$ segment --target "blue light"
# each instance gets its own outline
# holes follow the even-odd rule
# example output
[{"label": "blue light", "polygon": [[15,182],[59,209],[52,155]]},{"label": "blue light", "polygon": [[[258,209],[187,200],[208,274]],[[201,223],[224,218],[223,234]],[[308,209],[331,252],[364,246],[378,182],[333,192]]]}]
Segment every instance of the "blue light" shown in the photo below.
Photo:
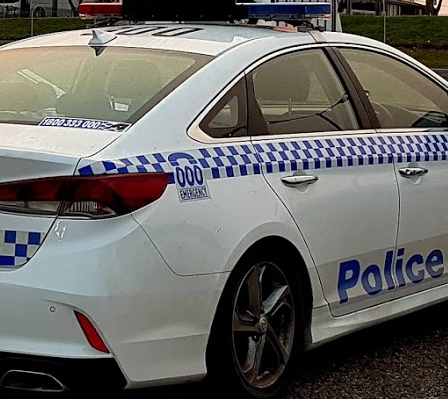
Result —
[{"label": "blue light", "polygon": [[322,15],[331,13],[331,3],[310,3],[289,3],[275,4],[269,3],[249,4],[247,5],[248,15],[249,18],[269,19],[298,19],[314,15]]}]

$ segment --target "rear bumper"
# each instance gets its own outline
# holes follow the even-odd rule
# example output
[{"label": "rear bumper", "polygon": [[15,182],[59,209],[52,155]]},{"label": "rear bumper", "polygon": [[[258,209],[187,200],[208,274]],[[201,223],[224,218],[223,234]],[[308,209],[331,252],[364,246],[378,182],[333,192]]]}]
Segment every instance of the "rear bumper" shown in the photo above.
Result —
[{"label": "rear bumper", "polygon": [[[48,361],[57,372],[65,376],[64,369],[76,376],[78,368],[86,377],[109,374],[98,366],[104,365],[119,369],[123,378],[105,377],[106,384],[123,386],[127,389],[199,380],[205,373],[205,353],[209,334],[218,301],[227,277],[226,273],[183,277],[172,272],[142,229],[131,217],[98,221],[59,221],[47,235],[45,242],[30,261],[19,269],[0,272],[0,353],[5,353],[1,358],[14,359],[34,359]],[[90,346],[75,316],[74,311],[82,313],[92,323],[110,353],[100,352]],[[83,377],[68,381],[75,387],[78,381],[83,385]],[[83,373],[89,364],[97,364],[91,372]]]},{"label": "rear bumper", "polygon": [[98,389],[112,391],[124,389],[126,380],[114,359],[66,359],[25,355],[19,355],[8,353],[0,353],[0,389],[53,393],[80,392],[84,389],[90,392]]}]

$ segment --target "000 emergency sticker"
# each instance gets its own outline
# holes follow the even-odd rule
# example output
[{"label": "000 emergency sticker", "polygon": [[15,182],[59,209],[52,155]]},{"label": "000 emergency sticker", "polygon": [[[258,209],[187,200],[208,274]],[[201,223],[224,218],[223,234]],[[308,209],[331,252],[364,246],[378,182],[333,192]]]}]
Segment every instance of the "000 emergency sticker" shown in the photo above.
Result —
[{"label": "000 emergency sticker", "polygon": [[182,167],[178,166],[174,168],[174,173],[176,184],[181,202],[196,200],[206,199],[210,198],[202,169],[197,165],[188,165]]},{"label": "000 emergency sticker", "polygon": [[55,127],[76,128],[92,130],[104,130],[108,131],[121,132],[127,129],[131,125],[127,123],[106,121],[75,118],[45,117],[39,124],[39,126]]},{"label": "000 emergency sticker", "polygon": [[199,166],[199,161],[194,156],[189,153],[183,152],[177,152],[175,153],[171,153],[168,157],[168,161],[172,168],[174,180],[178,191],[180,201],[183,202],[195,200],[209,199],[210,197],[204,174],[204,170]]}]

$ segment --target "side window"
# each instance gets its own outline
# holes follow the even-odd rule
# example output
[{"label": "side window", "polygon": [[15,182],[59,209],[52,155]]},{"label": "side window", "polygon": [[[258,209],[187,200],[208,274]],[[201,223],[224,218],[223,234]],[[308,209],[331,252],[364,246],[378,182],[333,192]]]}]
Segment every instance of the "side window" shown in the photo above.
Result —
[{"label": "side window", "polygon": [[380,123],[383,128],[448,127],[448,94],[443,89],[419,72],[399,61],[384,55],[362,50],[352,49],[339,49],[342,53],[358,78],[372,104]]},{"label": "side window", "polygon": [[261,116],[265,123],[265,129],[252,129],[251,135],[267,134],[288,134],[346,130],[358,129],[358,125],[351,105],[348,96],[323,51],[319,49],[308,50],[285,55],[269,61],[262,65],[252,73],[253,94],[259,109],[255,111],[255,106],[250,106],[250,116],[252,121]]},{"label": "side window", "polygon": [[199,125],[203,131],[212,137],[219,138],[245,136],[247,135],[247,104],[245,79],[241,79],[211,110]]}]

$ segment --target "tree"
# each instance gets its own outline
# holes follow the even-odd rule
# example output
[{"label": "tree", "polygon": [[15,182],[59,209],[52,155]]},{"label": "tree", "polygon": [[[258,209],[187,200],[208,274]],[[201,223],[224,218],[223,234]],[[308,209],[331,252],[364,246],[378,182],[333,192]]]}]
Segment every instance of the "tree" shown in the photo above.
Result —
[{"label": "tree", "polygon": [[439,14],[442,4],[443,0],[426,0],[426,14],[429,15],[436,16]]},{"label": "tree", "polygon": [[52,17],[57,17],[58,15],[58,0],[52,0]]},{"label": "tree", "polygon": [[70,6],[73,16],[76,16],[77,14],[77,7],[74,3],[73,0],[68,0],[68,2]]}]

